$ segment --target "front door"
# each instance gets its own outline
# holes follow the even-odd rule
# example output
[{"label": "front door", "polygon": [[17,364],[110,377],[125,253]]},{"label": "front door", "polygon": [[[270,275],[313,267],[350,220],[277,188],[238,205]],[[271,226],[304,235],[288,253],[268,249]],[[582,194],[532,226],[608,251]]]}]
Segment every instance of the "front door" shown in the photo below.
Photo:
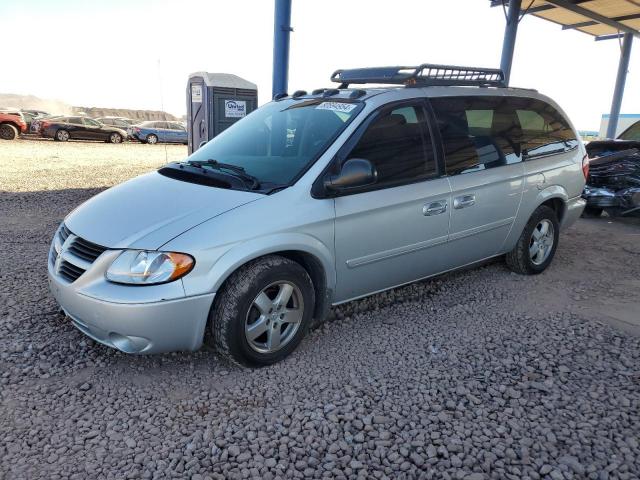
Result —
[{"label": "front door", "polygon": [[88,118],[84,118],[85,134],[85,138],[93,140],[105,140],[109,133],[102,129],[101,125],[97,122],[93,120]]},{"label": "front door", "polygon": [[524,171],[520,146],[521,130],[508,97],[480,96],[476,97],[444,97],[431,99],[444,148],[446,172],[451,185],[452,197],[451,220],[449,234],[449,254],[456,259],[457,267],[496,255],[500,250],[514,222],[522,197]]},{"label": "front door", "polygon": [[336,197],[335,202],[335,238],[337,285],[335,300],[339,302],[389,288],[437,273],[448,268],[445,255],[450,213],[450,190],[448,180],[438,175],[433,143],[422,101],[412,101],[386,108],[361,128],[355,140],[341,158],[364,158],[373,163],[378,175],[376,184],[368,191]]}]

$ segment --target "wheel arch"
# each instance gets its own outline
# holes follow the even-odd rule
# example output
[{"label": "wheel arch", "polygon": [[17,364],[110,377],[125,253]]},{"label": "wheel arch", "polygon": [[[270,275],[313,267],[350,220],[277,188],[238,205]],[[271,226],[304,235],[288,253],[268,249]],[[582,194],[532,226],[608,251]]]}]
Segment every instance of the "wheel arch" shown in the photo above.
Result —
[{"label": "wheel arch", "polygon": [[308,273],[314,286],[316,301],[314,312],[314,325],[323,319],[331,306],[333,292],[335,288],[336,274],[332,256],[328,248],[320,241],[312,237],[302,234],[287,234],[282,236],[278,235],[266,241],[264,238],[259,240],[259,245],[254,242],[247,242],[234,247],[217,260],[207,275],[211,281],[212,291],[218,292],[233,273],[249,262],[268,255],[278,255],[294,261],[301,265]]},{"label": "wheel arch", "polygon": [[568,196],[566,191],[562,186],[554,185],[546,188],[538,193],[534,201],[530,199],[525,204],[521,205],[516,218],[509,234],[500,250],[500,253],[506,253],[514,248],[521,234],[534,211],[541,206],[547,206],[555,211],[559,222],[562,226],[562,220],[566,217]]},{"label": "wheel arch", "polygon": [[542,190],[538,195],[535,207],[529,215],[530,216],[539,206],[547,206],[555,212],[559,222],[561,225],[567,210],[568,194],[564,188],[558,185],[554,185]]}]

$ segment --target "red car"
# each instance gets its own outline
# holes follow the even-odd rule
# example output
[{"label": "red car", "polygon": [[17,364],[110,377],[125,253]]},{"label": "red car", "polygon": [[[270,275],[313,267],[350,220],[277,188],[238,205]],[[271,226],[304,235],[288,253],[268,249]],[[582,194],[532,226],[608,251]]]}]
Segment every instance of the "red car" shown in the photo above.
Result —
[{"label": "red car", "polygon": [[0,139],[5,140],[12,140],[17,138],[19,134],[27,132],[27,124],[20,112],[16,112],[0,111]]}]

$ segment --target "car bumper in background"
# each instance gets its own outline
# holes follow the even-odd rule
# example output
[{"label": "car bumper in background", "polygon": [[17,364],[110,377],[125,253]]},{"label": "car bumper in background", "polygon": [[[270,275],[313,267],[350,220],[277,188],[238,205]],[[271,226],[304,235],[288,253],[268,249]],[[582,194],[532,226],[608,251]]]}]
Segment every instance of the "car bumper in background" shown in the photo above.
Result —
[{"label": "car bumper in background", "polygon": [[[145,303],[120,303],[93,298],[77,291],[72,284],[57,277],[50,266],[49,277],[50,290],[66,315],[79,330],[100,343],[127,353],[142,354],[176,351],[194,351],[201,347],[209,311],[215,294],[211,294]],[[153,287],[131,286],[122,288],[144,289]]]}]

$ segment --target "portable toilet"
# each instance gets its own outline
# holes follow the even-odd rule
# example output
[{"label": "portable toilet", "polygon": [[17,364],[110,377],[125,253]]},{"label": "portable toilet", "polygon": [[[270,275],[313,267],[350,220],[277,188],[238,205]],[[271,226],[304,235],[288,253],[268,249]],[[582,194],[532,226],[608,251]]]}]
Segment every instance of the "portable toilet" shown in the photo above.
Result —
[{"label": "portable toilet", "polygon": [[189,76],[187,91],[187,108],[188,150],[190,154],[230,126],[257,108],[257,85],[233,74],[201,72],[196,72]]}]

